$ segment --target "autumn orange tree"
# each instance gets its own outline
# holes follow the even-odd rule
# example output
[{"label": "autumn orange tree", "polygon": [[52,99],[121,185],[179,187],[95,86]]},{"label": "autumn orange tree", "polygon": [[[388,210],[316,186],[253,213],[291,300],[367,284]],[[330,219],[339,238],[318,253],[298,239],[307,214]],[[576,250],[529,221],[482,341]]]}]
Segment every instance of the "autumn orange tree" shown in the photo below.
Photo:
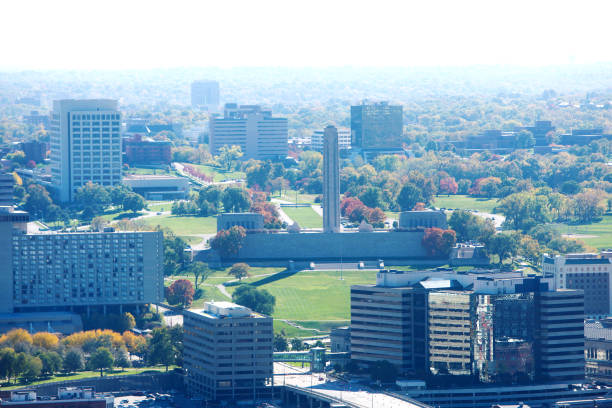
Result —
[{"label": "autumn orange tree", "polygon": [[435,227],[425,229],[424,235],[422,239],[422,245],[427,251],[428,255],[438,258],[447,258],[450,254],[456,242],[456,235],[454,230],[445,230]]}]

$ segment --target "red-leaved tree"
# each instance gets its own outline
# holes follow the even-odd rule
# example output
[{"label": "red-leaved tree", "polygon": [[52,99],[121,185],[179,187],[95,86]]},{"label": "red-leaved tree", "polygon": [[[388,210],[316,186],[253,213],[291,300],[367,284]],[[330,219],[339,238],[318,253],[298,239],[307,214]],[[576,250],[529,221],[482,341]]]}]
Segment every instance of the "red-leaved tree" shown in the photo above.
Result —
[{"label": "red-leaved tree", "polygon": [[191,281],[184,279],[178,279],[166,288],[166,298],[169,304],[180,304],[184,307],[189,306],[193,302],[193,298],[195,291]]},{"label": "red-leaved tree", "polygon": [[447,258],[450,254],[452,249],[456,243],[456,235],[454,230],[445,230],[435,227],[425,229],[424,235],[422,239],[422,245],[427,251],[428,255],[437,258]]},{"label": "red-leaved tree", "polygon": [[237,255],[246,236],[246,231],[244,227],[240,226],[233,226],[227,230],[220,230],[210,241],[211,248],[219,252],[221,257],[227,257]]}]

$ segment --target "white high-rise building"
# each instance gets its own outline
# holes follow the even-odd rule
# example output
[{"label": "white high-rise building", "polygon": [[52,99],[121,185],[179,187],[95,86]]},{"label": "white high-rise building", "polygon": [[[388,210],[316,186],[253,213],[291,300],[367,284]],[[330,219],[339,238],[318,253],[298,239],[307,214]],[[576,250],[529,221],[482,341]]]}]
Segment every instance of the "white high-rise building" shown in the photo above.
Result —
[{"label": "white high-rise building", "polygon": [[[346,150],[351,148],[351,132],[349,128],[337,128],[338,136],[338,146],[339,150]],[[316,130],[311,137],[310,148],[319,151],[323,151],[324,145],[324,130]]]},{"label": "white high-rise building", "polygon": [[209,133],[211,153],[215,155],[219,154],[219,149],[223,146],[239,146],[243,153],[242,159],[284,159],[288,153],[288,124],[286,118],[273,117],[270,110],[262,110],[260,106],[254,105],[243,105],[239,107],[235,104],[226,104],[223,118],[214,117],[210,119]]},{"label": "white high-rise building", "polygon": [[122,164],[120,123],[121,117],[116,100],[100,99],[98,100],[64,100],[54,101],[51,119],[50,136],[52,183],[59,193],[60,201],[64,202],[72,201],[76,190],[90,181],[105,186],[113,186],[121,183]]}]

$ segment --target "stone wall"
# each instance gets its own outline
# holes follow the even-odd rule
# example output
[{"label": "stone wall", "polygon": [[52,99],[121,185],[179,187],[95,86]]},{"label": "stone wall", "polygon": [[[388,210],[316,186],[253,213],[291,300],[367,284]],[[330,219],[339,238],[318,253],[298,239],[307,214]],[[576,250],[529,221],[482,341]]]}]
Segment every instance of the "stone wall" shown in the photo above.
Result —
[{"label": "stone wall", "polygon": [[398,232],[394,231],[384,232],[311,233],[261,233],[247,234],[243,244],[237,256],[226,259],[222,261],[286,261],[290,260],[299,261],[349,261],[363,261],[379,259],[428,259],[427,254],[421,243],[423,231]]}]

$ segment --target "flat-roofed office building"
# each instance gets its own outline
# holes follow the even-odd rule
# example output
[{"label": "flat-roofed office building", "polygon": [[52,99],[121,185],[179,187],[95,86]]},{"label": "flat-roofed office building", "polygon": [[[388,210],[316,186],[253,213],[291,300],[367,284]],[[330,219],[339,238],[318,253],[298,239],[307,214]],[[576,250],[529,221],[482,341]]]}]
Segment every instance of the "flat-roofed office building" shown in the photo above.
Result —
[{"label": "flat-roofed office building", "polygon": [[255,400],[270,396],[273,377],[273,318],[253,312],[248,308],[229,302],[206,302],[203,309],[184,311],[184,366],[187,371],[187,385],[189,393],[213,401]]},{"label": "flat-roofed office building", "polygon": [[351,359],[361,364],[366,365],[382,360],[388,361],[396,366],[401,375],[415,373],[419,370],[425,370],[427,355],[426,345],[427,341],[427,296],[425,291],[416,288],[406,287],[385,287],[370,285],[352,285],[351,290],[351,326],[350,339]]},{"label": "flat-roofed office building", "polygon": [[239,146],[243,154],[242,159],[256,159],[260,160],[271,159],[285,159],[288,153],[288,123],[286,118],[278,117],[273,117],[271,111],[262,109],[259,105],[247,105],[225,104],[224,117],[211,117],[209,125],[209,132],[211,151],[213,155],[218,155],[221,147]]},{"label": "flat-roofed office building", "polygon": [[86,313],[94,312],[119,312],[137,309],[146,304],[157,303],[163,300],[164,293],[163,276],[163,235],[160,231],[142,232],[88,232],[26,233],[28,214],[24,212],[7,211],[0,214],[0,243],[6,248],[4,260],[0,264],[0,274],[3,284],[0,288],[0,313],[67,311]]},{"label": "flat-roofed office building", "polygon": [[112,186],[121,184],[122,168],[122,154],[120,125],[121,117],[116,100],[102,99],[93,100],[59,100],[53,102],[53,110],[51,114],[50,139],[52,184],[58,193],[61,202],[73,201],[75,192],[90,181],[103,186]]}]

